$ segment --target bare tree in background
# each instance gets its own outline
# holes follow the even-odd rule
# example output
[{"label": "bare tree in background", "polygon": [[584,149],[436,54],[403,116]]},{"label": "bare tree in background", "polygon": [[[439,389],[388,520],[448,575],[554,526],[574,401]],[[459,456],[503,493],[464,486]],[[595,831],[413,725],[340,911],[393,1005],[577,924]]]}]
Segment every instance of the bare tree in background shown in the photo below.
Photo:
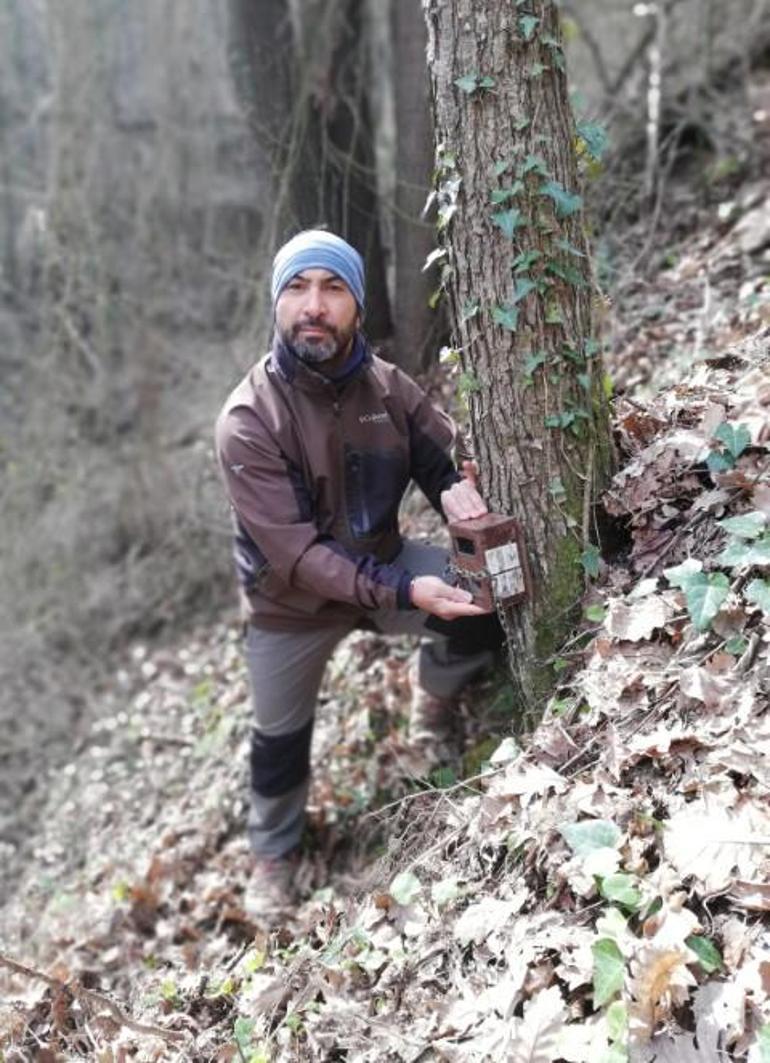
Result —
[{"label": "bare tree in background", "polygon": [[393,81],[395,101],[395,176],[396,184],[394,230],[395,272],[395,355],[400,365],[412,373],[426,367],[436,349],[436,343],[443,321],[443,309],[432,310],[430,304],[432,292],[437,283],[434,271],[424,271],[423,267],[428,256],[435,246],[434,228],[422,215],[431,183],[434,159],[432,117],[429,101],[429,86],[425,55],[427,44],[426,28],[418,0],[392,0]]},{"label": "bare tree in background", "polygon": [[276,203],[266,250],[271,252],[297,229],[324,223],[362,250],[367,266],[367,330],[374,339],[382,339],[392,330],[380,228],[367,55],[360,4],[355,0],[314,0],[293,8],[288,1],[262,0],[229,0],[230,21],[229,46],[231,66],[256,140],[269,161]]}]

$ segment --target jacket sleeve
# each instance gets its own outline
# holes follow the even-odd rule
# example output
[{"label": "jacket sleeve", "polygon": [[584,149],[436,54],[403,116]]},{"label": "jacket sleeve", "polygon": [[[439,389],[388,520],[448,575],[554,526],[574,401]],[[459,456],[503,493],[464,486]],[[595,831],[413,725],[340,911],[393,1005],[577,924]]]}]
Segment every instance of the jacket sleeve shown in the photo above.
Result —
[{"label": "jacket sleeve", "polygon": [[220,416],[216,431],[217,454],[230,500],[242,525],[279,579],[288,586],[309,592],[322,598],[339,601],[367,610],[390,608],[410,609],[410,572],[398,566],[382,563],[371,555],[356,556],[331,536],[321,535],[314,521],[312,501],[300,471],[281,451],[277,443],[260,425],[254,412],[244,407],[237,407]]},{"label": "jacket sleeve", "polygon": [[441,493],[462,479],[451,456],[457,437],[456,427],[448,414],[434,405],[429,398],[412,379],[399,371],[399,375],[406,408],[409,437],[411,475],[435,510],[445,517],[441,504]]}]

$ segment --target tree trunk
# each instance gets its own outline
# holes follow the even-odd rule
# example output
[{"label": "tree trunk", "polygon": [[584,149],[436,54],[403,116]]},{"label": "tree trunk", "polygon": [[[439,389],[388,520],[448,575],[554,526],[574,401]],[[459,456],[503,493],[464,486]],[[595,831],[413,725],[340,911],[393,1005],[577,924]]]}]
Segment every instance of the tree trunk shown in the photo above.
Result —
[{"label": "tree trunk", "polygon": [[303,80],[297,73],[292,23],[286,0],[228,0],[228,58],[235,88],[257,146],[267,163],[266,170],[272,174],[272,209],[266,227],[269,252],[300,228],[315,224],[321,214],[316,141],[308,127],[310,119]]},{"label": "tree trunk", "polygon": [[229,0],[230,64],[239,97],[247,113],[256,143],[269,161],[275,202],[266,235],[266,258],[299,229],[325,224],[359,248],[367,265],[367,328],[374,338],[384,338],[391,330],[383,251],[380,238],[371,125],[368,112],[365,47],[357,1],[317,0],[298,7],[293,20],[290,0]]},{"label": "tree trunk", "polygon": [[591,533],[592,504],[611,467],[611,447],[603,378],[592,327],[592,275],[582,224],[574,143],[575,129],[568,98],[556,5],[550,0],[527,0],[522,4],[501,4],[496,0],[425,0],[436,136],[439,147],[439,195],[447,255],[445,273],[463,371],[459,381],[468,401],[473,445],[480,468],[482,491],[492,510],[513,514],[522,524],[531,576],[531,597],[526,604],[505,611],[514,690],[529,723],[534,719],[551,685],[550,664],[569,628],[583,586],[582,555]]},{"label": "tree trunk", "polygon": [[328,76],[331,87],[330,101],[317,100],[318,116],[325,142],[326,167],[322,175],[327,221],[333,230],[353,244],[363,255],[366,267],[366,331],[375,340],[383,339],[393,333],[380,226],[376,176],[376,163],[369,100],[369,66],[360,0],[348,0],[340,26]]},{"label": "tree trunk", "polygon": [[395,198],[395,292],[394,353],[399,365],[408,372],[414,373],[426,367],[435,348],[444,317],[441,309],[432,310],[428,302],[438,283],[435,268],[423,272],[424,261],[436,245],[434,227],[421,217],[431,182],[434,155],[431,112],[428,95],[429,86],[425,62],[427,40],[424,20],[416,0],[392,0],[392,29],[394,72],[396,193]]}]

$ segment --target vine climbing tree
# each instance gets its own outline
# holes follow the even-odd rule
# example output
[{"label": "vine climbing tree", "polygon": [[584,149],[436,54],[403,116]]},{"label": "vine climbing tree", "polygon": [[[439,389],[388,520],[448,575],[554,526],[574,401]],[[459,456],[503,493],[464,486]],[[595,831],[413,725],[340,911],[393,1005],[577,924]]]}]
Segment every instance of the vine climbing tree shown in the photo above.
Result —
[{"label": "vine climbing tree", "polygon": [[480,485],[491,509],[516,516],[523,528],[532,580],[529,602],[505,611],[513,683],[520,709],[532,719],[551,683],[550,665],[572,623],[585,576],[599,561],[592,542],[594,502],[611,469],[611,448],[606,389],[594,319],[597,298],[583,223],[577,154],[596,150],[597,129],[577,132],[569,101],[557,8],[551,0],[424,0],[437,150],[437,190],[443,280],[452,308],[459,384],[469,407],[471,441],[480,469]]}]

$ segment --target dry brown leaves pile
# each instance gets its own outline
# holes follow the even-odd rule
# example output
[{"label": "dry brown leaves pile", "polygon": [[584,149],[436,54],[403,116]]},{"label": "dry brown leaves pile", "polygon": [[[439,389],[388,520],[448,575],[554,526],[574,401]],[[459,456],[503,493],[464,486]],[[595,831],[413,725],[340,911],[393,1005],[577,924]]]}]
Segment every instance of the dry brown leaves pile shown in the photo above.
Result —
[{"label": "dry brown leaves pile", "polygon": [[[318,856],[302,868],[307,901],[294,923],[268,935],[247,922],[240,903],[249,860],[242,837],[247,701],[237,638],[225,628],[176,654],[139,657],[123,678],[125,708],[103,722],[71,768],[72,779],[52,780],[56,808],[23,892],[5,913],[4,948],[48,976],[48,983],[0,968],[0,1034],[7,1060],[251,1060],[463,1061],[657,1063],[770,1059],[770,603],[761,592],[770,564],[762,549],[770,527],[770,368],[763,334],[718,362],[704,365],[647,407],[625,401],[617,423],[629,458],[608,492],[607,505],[631,530],[628,563],[610,566],[588,606],[594,623],[579,666],[562,685],[524,750],[505,738],[477,779],[402,798],[397,808],[370,814],[375,797],[409,770],[398,722],[406,699],[404,646],[387,656],[382,641],[356,635],[337,658],[325,690],[327,718],[312,812]],[[388,865],[365,875],[378,818],[391,837],[402,835]]]}]

